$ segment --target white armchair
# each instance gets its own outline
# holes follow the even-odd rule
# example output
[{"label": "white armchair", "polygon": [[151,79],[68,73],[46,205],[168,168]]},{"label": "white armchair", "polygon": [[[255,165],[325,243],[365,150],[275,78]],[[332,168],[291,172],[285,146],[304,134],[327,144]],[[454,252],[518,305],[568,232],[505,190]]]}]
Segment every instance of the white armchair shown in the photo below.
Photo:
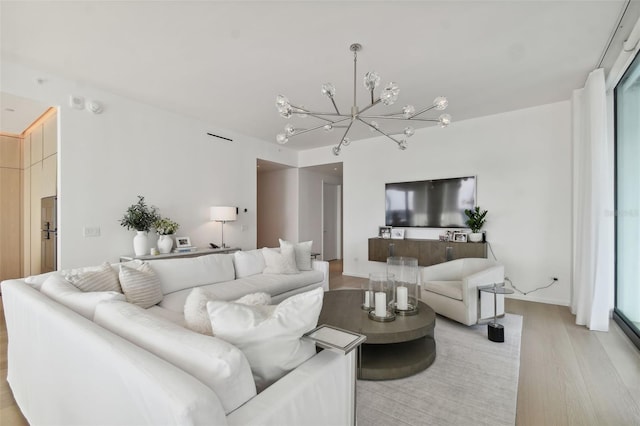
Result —
[{"label": "white armchair", "polygon": [[[481,292],[479,305],[477,286],[489,285],[504,282],[504,266],[495,261],[482,258],[464,258],[425,267],[421,272],[421,298],[426,303],[437,313],[466,325],[472,325],[477,323],[479,319],[493,318],[494,312],[494,298],[493,294]],[[497,315],[504,315],[504,295],[497,295]],[[477,314],[480,308],[480,315]]]}]

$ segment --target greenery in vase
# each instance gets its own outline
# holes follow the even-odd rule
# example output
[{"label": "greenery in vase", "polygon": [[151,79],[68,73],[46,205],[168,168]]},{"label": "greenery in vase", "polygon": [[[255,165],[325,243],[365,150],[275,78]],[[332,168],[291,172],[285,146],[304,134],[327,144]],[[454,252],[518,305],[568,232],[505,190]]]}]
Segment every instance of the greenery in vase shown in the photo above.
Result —
[{"label": "greenery in vase", "polygon": [[465,223],[470,228],[473,233],[478,233],[481,229],[486,221],[486,216],[488,212],[487,210],[481,211],[479,206],[476,206],[473,210],[469,209],[465,209],[465,213],[468,218]]},{"label": "greenery in vase", "polygon": [[168,218],[160,218],[154,222],[153,226],[156,230],[159,235],[168,235],[175,234],[179,227],[179,223],[175,222]]},{"label": "greenery in vase", "polygon": [[160,216],[158,210],[155,206],[149,206],[144,202],[144,197],[138,195],[138,202],[128,207],[123,217],[120,221],[121,226],[122,226],[129,230],[134,229],[137,231],[143,231],[148,232],[153,227],[154,223],[160,219]]}]

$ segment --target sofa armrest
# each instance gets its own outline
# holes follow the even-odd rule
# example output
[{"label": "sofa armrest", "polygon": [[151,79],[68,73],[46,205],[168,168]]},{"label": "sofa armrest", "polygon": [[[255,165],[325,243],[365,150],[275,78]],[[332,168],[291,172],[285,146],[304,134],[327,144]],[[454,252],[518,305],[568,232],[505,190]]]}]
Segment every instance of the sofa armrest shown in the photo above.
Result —
[{"label": "sofa armrest", "polygon": [[312,269],[323,272],[324,276],[322,283],[322,287],[325,291],[329,291],[329,264],[327,261],[313,260],[312,263]]},{"label": "sofa armrest", "polygon": [[265,426],[269,425],[290,426],[317,426],[354,424],[353,419],[354,414],[355,370],[355,350],[346,355],[324,350],[305,362],[229,415],[227,419],[229,425],[241,426]]},{"label": "sofa armrest", "polygon": [[477,303],[478,293],[477,288],[478,286],[489,285],[496,283],[500,283],[504,281],[504,265],[496,265],[467,276],[463,278],[463,300],[466,304]]}]

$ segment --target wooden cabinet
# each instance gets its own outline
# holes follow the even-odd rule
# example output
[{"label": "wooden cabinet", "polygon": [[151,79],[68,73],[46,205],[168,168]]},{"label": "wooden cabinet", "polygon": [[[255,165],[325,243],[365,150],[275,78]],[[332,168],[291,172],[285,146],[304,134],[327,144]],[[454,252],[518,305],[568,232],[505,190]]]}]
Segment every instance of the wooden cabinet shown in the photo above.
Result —
[{"label": "wooden cabinet", "polygon": [[31,133],[31,150],[30,157],[31,165],[35,164],[42,161],[43,157],[43,127],[40,123],[40,125],[34,127]]},{"label": "wooden cabinet", "polygon": [[57,152],[57,119],[56,114],[54,114],[46,119],[43,125],[43,159],[49,157]]},{"label": "wooden cabinet", "polygon": [[21,234],[20,230],[21,218],[21,138],[2,135],[0,139],[0,265],[0,280],[15,278],[21,277]]},{"label": "wooden cabinet", "polygon": [[427,266],[461,258],[487,258],[487,243],[479,243],[445,242],[437,240],[407,239],[400,240],[376,238],[370,238],[368,243],[369,245],[369,261],[375,261],[386,262],[388,256],[401,256],[417,258],[419,266]]}]

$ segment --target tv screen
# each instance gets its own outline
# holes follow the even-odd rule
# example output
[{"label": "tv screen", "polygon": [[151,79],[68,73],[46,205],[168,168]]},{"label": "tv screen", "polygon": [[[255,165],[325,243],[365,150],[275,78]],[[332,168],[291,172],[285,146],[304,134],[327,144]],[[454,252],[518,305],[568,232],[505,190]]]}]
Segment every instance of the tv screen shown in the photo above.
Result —
[{"label": "tv screen", "polygon": [[466,228],[466,220],[465,209],[472,209],[476,203],[476,176],[471,176],[465,177],[386,184],[385,195],[386,225],[397,227],[465,228]]}]

